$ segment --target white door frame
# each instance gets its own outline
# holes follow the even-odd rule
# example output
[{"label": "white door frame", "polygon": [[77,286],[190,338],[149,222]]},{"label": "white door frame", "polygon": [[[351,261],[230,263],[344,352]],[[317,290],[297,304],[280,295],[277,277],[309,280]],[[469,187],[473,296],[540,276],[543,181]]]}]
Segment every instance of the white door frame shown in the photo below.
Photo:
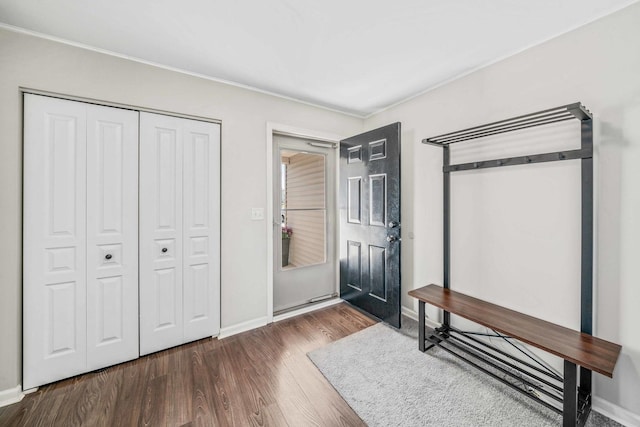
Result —
[{"label": "white door frame", "polygon": [[[273,158],[274,154],[273,145],[273,133],[292,136],[307,139],[317,140],[320,142],[329,142],[338,144],[344,137],[335,134],[295,127],[283,124],[271,122],[267,122],[266,137],[266,177],[267,197],[265,221],[267,236],[267,323],[271,323],[274,321],[273,308],[273,295],[274,291],[273,276],[274,219],[273,212]],[[336,292],[339,292],[339,268],[336,268]],[[338,173],[339,169],[336,165],[336,196],[338,194],[339,186]],[[339,267],[339,250],[335,250],[336,264]],[[336,164],[338,165],[339,150],[335,150]],[[340,231],[336,225],[336,234]]]}]

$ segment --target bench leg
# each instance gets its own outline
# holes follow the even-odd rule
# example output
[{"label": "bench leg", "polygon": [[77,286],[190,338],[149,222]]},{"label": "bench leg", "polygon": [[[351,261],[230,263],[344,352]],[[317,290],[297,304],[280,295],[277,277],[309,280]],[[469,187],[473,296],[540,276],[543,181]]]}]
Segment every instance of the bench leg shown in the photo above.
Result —
[{"label": "bench leg", "polygon": [[564,363],[564,382],[563,405],[563,427],[575,427],[577,422],[577,403],[578,399],[577,390],[577,366],[572,362],[565,360]]},{"label": "bench leg", "polygon": [[426,351],[425,340],[425,301],[419,301],[418,313],[419,331],[418,330],[419,349],[422,353]]},{"label": "bench leg", "polygon": [[578,402],[578,416],[577,425],[581,427],[585,425],[588,419],[591,409],[592,371],[580,366],[579,371]]}]

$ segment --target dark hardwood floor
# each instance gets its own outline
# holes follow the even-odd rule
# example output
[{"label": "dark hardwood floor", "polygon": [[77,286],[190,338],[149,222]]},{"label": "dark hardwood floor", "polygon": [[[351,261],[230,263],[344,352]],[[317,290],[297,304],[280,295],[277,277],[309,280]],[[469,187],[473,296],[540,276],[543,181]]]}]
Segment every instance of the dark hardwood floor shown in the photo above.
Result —
[{"label": "dark hardwood floor", "polygon": [[308,352],[372,325],[376,322],[343,303],[221,340],[207,339],[184,345],[99,371],[44,386],[18,403],[0,409],[0,426],[278,426],[359,426],[364,424],[305,355]]}]

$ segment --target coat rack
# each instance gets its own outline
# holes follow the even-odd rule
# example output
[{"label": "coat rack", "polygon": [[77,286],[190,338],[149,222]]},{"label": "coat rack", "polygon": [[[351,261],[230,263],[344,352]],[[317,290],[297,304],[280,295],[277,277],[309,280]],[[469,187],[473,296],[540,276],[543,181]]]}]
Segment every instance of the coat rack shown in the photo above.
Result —
[{"label": "coat rack", "polygon": [[[593,279],[593,130],[592,115],[582,104],[578,102],[462,130],[424,139],[423,143],[443,148],[443,253],[443,288],[450,289],[451,256],[450,245],[450,174],[460,171],[567,160],[580,159],[581,163],[581,254],[580,331],[586,334],[592,335]],[[577,119],[581,124],[581,140],[579,149],[561,151],[455,164],[450,164],[450,145],[480,138],[562,122]],[[580,367],[580,392],[586,395],[591,395],[591,370]],[[443,316],[443,327],[450,328],[450,313],[445,310]],[[421,304],[419,316],[424,317],[424,305]]]}]

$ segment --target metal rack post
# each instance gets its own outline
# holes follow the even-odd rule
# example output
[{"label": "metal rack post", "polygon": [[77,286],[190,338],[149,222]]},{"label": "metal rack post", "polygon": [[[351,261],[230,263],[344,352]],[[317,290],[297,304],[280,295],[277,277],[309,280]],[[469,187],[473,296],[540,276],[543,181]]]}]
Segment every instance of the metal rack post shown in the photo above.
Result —
[{"label": "metal rack post", "polygon": [[[443,286],[446,290],[450,288],[450,173],[447,169],[450,164],[450,151],[448,146],[443,146]],[[443,324],[446,328],[450,326],[450,313],[447,311],[443,311]]]},{"label": "metal rack post", "polygon": [[[593,157],[581,159],[581,210],[582,214],[581,237],[581,331],[590,335],[593,333],[593,207]],[[583,400],[590,399],[592,388],[592,371],[580,367],[578,396]],[[581,148],[591,150],[593,146],[593,128],[592,117],[582,119],[581,126]]]}]

